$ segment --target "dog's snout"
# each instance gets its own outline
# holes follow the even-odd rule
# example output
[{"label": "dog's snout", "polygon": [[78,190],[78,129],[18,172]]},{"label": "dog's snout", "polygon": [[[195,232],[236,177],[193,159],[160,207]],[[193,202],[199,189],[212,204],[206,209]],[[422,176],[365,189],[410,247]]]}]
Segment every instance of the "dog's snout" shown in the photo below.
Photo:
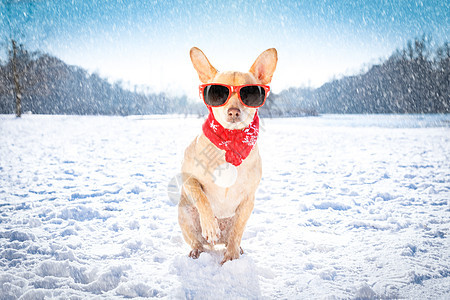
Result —
[{"label": "dog's snout", "polygon": [[240,113],[240,109],[236,108],[229,108],[227,112],[229,117],[230,117],[234,119],[234,118],[238,118],[239,117],[241,112]]}]

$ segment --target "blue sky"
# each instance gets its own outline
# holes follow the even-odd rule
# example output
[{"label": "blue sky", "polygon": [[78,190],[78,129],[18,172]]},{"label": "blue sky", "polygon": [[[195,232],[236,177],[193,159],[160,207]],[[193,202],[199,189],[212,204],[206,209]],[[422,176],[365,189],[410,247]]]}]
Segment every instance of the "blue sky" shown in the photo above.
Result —
[{"label": "blue sky", "polygon": [[30,1],[12,0],[8,11],[4,0],[0,6],[4,41],[9,33],[6,17],[10,16],[14,36],[30,47],[52,53],[70,64],[77,65],[111,79],[150,87],[152,92],[187,93],[189,97],[196,98],[198,79],[189,59],[189,50],[193,45],[201,48],[218,70],[235,70],[246,71],[261,52],[270,47],[278,48],[279,62],[271,87],[276,92],[291,86],[319,86],[336,75],[357,73],[362,67],[387,57],[410,40],[423,34],[430,34],[438,44],[449,40],[450,17],[450,6],[448,1],[362,1],[358,0],[328,1],[172,1],[122,1],[78,0]]}]

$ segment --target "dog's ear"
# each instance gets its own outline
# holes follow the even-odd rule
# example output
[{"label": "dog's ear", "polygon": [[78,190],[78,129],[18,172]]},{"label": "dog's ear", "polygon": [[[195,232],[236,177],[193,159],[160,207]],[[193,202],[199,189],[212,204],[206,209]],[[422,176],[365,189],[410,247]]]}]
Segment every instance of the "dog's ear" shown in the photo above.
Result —
[{"label": "dog's ear", "polygon": [[273,74],[276,68],[278,58],[277,57],[277,52],[275,48],[272,48],[265,51],[261,54],[259,56],[254,63],[250,69],[250,73],[251,73],[263,84],[268,84],[271,82]]},{"label": "dog's ear", "polygon": [[201,50],[196,47],[192,47],[190,51],[190,57],[194,67],[196,70],[198,74],[199,78],[201,82],[206,83],[210,82],[215,76],[217,74],[217,70],[211,65],[209,61],[205,55]]}]

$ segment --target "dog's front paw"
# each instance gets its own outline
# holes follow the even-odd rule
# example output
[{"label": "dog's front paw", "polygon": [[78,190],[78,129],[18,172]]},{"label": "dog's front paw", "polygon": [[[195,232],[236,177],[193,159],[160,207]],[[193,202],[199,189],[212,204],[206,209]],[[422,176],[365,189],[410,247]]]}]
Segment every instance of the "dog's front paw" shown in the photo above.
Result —
[{"label": "dog's front paw", "polygon": [[243,254],[242,248],[238,247],[227,247],[227,249],[224,255],[224,257],[221,263],[223,265],[225,262],[240,258],[240,254]]},{"label": "dog's front paw", "polygon": [[202,230],[202,235],[206,240],[209,243],[213,245],[219,240],[220,234],[220,230],[217,219],[213,216],[209,217],[200,217],[200,223]]},{"label": "dog's front paw", "polygon": [[189,257],[194,259],[198,259],[200,255],[203,251],[202,249],[194,249],[189,253]]}]

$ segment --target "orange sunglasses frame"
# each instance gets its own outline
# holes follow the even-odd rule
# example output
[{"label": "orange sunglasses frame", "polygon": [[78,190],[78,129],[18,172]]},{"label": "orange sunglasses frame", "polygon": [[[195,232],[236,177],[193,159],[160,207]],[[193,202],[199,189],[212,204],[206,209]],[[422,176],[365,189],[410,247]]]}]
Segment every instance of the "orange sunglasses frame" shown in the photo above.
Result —
[{"label": "orange sunglasses frame", "polygon": [[[250,108],[257,108],[263,106],[265,103],[270,91],[270,86],[259,84],[251,84],[236,86],[229,85],[217,83],[209,83],[207,84],[203,84],[199,86],[199,90],[200,98],[204,101],[205,105],[212,107],[220,107],[226,105],[233,93],[237,93],[238,97],[238,98],[243,105]],[[204,91],[206,87],[211,85],[217,85],[227,87],[229,91],[229,93],[228,97],[224,103],[224,104],[218,106],[214,106],[207,104],[204,98]],[[264,100],[262,104],[258,106],[249,106],[244,103],[241,98],[240,94],[240,90],[245,87],[249,87],[247,86],[258,86],[264,88],[265,92],[265,96]]]}]

